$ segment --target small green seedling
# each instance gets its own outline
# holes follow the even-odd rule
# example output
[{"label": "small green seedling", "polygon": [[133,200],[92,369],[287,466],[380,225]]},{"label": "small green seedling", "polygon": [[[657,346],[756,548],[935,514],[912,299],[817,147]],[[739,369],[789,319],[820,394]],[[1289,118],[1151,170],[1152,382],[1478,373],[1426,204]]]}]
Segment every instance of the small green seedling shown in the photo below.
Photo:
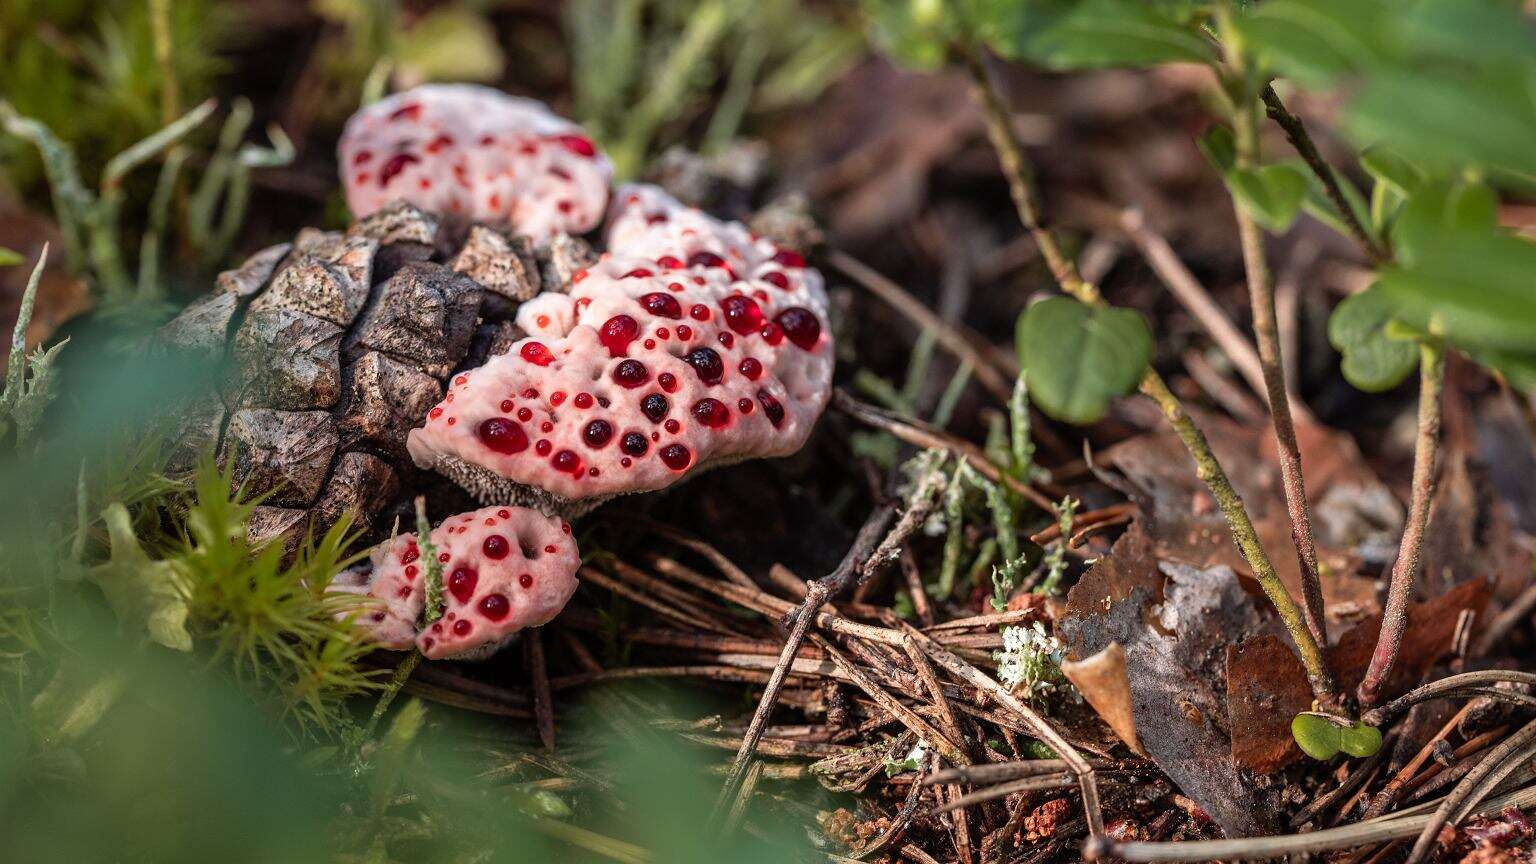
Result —
[{"label": "small green seedling", "polygon": [[1320,761],[1326,761],[1341,752],[1353,757],[1367,757],[1375,754],[1382,744],[1382,736],[1379,728],[1323,712],[1308,711],[1300,713],[1294,717],[1291,725],[1293,737],[1304,752],[1309,756]]}]

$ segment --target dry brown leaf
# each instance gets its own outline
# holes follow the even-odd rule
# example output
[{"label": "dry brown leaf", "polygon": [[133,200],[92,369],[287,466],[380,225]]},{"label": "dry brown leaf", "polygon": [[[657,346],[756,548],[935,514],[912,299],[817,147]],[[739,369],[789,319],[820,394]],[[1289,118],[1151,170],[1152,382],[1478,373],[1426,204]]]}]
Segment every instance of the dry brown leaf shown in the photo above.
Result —
[{"label": "dry brown leaf", "polygon": [[1096,654],[1080,661],[1065,660],[1061,664],[1061,670],[1105,722],[1130,749],[1139,755],[1146,756],[1137,736],[1124,649],[1118,642],[1112,642]]}]

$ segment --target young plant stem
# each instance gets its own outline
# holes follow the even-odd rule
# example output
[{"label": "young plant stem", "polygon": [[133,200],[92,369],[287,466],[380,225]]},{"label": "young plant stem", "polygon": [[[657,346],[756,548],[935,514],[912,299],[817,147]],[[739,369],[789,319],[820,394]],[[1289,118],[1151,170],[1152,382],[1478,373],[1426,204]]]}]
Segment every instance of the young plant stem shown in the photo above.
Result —
[{"label": "young plant stem", "polygon": [[[1254,330],[1272,422],[1291,532],[1300,568],[1301,593],[1307,625],[1318,644],[1327,645],[1327,635],[1314,534],[1295,429],[1285,377],[1275,303],[1274,279],[1266,258],[1263,230],[1235,197],[1233,201],[1246,273]],[[1256,107],[1250,99],[1235,98],[1234,127],[1235,156],[1238,169],[1253,170],[1259,165],[1259,145]],[[1241,55],[1234,45],[1229,47],[1234,76],[1240,81],[1245,77]]]},{"label": "young plant stem", "polygon": [[1368,706],[1374,704],[1396,660],[1407,619],[1407,604],[1419,572],[1424,535],[1434,494],[1441,420],[1441,398],[1444,374],[1444,346],[1431,339],[1421,343],[1418,423],[1408,520],[1401,538],[1398,556],[1391,572],[1387,602],[1379,635],[1370,663],[1357,691],[1361,703]]},{"label": "young plant stem", "polygon": [[[1154,400],[1195,462],[1197,477],[1205,483],[1225,516],[1237,547],[1279,614],[1293,641],[1317,700],[1326,705],[1336,702],[1334,685],[1318,643],[1262,547],[1247,510],[1204,436],[1158,373],[1149,366],[1141,380],[1139,390]],[[1011,124],[1010,114],[993,85],[979,53],[971,51],[964,54],[990,140],[996,151],[1022,222],[1029,231],[1062,291],[1091,306],[1108,305],[1096,287],[1082,279],[1074,263],[1063,253],[1055,235],[1041,220],[1038,195],[1023,147]]]},{"label": "young plant stem", "polygon": [[1283,130],[1288,141],[1320,182],[1326,195],[1339,213],[1342,221],[1352,238],[1373,264],[1381,265],[1391,262],[1391,255],[1366,229],[1345,197],[1331,166],[1324,160],[1300,118],[1290,113],[1271,86],[1266,84],[1260,95],[1268,117]]}]

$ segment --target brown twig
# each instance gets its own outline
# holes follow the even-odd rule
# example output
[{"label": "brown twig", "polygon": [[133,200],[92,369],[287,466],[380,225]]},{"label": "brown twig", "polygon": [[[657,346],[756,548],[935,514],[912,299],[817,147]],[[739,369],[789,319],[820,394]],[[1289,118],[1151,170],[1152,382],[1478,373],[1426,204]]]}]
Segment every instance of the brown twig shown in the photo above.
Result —
[{"label": "brown twig", "polygon": [[1441,394],[1444,378],[1444,348],[1433,339],[1420,344],[1420,389],[1418,407],[1418,424],[1412,480],[1412,489],[1408,520],[1401,538],[1399,552],[1391,573],[1387,601],[1379,636],[1368,667],[1357,691],[1360,701],[1368,706],[1376,702],[1385,679],[1395,663],[1407,619],[1407,605],[1419,572],[1423,541],[1435,490],[1441,415]]},{"label": "brown twig", "polygon": [[1422,828],[1405,864],[1413,864],[1425,860],[1437,840],[1441,828],[1451,822],[1461,820],[1509,774],[1536,753],[1536,721],[1531,721],[1493,749],[1452,789]]},{"label": "brown twig", "polygon": [[554,753],[556,748],[555,733],[555,719],[546,659],[540,630],[536,628],[529,628],[524,635],[527,649],[527,659],[534,697],[534,707],[539,737],[546,751]]},{"label": "brown twig", "polygon": [[1373,263],[1379,265],[1390,263],[1392,256],[1388,250],[1371,237],[1344,196],[1333,169],[1320,154],[1301,120],[1289,112],[1271,86],[1265,85],[1260,95],[1268,117],[1281,127],[1287,139],[1322,185],[1325,193],[1338,212],[1351,237]]}]

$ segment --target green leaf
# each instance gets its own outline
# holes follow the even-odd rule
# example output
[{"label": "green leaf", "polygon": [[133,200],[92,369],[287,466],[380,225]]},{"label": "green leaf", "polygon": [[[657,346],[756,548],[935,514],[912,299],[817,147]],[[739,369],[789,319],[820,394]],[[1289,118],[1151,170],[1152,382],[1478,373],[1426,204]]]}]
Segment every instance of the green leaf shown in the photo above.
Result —
[{"label": "green leaf", "polygon": [[1014,14],[1008,19],[1012,32],[1002,33],[1002,18],[994,22],[992,48],[1012,59],[1030,59],[1052,68],[1063,70],[1119,66],[1144,67],[1173,62],[1211,63],[1214,59],[1213,49],[1197,30],[1192,3],[1142,0],[1057,0],[1053,2],[995,4],[1016,9],[1027,8],[1031,14]]},{"label": "green leaf", "polygon": [[898,64],[911,68],[933,70],[942,66],[948,58],[951,46],[960,35],[960,24],[953,10],[946,9],[946,0],[863,0],[862,7],[874,42]]},{"label": "green leaf", "polygon": [[1381,747],[1383,739],[1379,729],[1357,721],[1348,727],[1340,729],[1340,742],[1339,749],[1346,754],[1355,757],[1368,757],[1375,754]]},{"label": "green leaf", "polygon": [[1406,196],[1416,190],[1423,179],[1423,174],[1420,170],[1398,154],[1381,145],[1372,145],[1361,151],[1359,158],[1361,167],[1379,183],[1387,183],[1401,194]]},{"label": "green leaf", "polygon": [[1223,124],[1213,124],[1197,141],[1198,147],[1213,167],[1220,173],[1224,175],[1233,169],[1236,160],[1234,135],[1230,126]]},{"label": "green leaf", "polygon": [[1392,302],[1374,285],[1364,292],[1348,297],[1335,308],[1329,320],[1328,334],[1331,344],[1344,355],[1342,370],[1345,377],[1355,387],[1368,392],[1381,392],[1397,386],[1416,367],[1419,353],[1414,342],[1391,338],[1387,331],[1392,315]]},{"label": "green leaf", "polygon": [[1236,23],[1245,45],[1251,46],[1260,62],[1269,69],[1297,80],[1310,87],[1321,87],[1329,85],[1379,50],[1382,28],[1379,23],[1386,13],[1381,0],[1271,0],[1257,5]]},{"label": "green leaf", "polygon": [[1396,255],[1400,262],[1411,265],[1417,256],[1433,245],[1450,250],[1463,237],[1474,241],[1492,236],[1497,227],[1498,196],[1485,184],[1456,181],[1422,184],[1407,200],[1399,214],[1392,232]]},{"label": "green leaf", "polygon": [[1257,169],[1234,169],[1228,172],[1225,179],[1229,189],[1239,205],[1258,223],[1273,233],[1282,233],[1288,229],[1299,213],[1308,185],[1307,177],[1297,166],[1281,163],[1263,166]]},{"label": "green leaf", "polygon": [[1135,310],[1091,307],[1067,297],[1055,297],[1033,305],[1019,319],[1016,335],[1017,348],[1033,397],[1041,409],[1057,419],[1075,423],[1090,423],[1104,416],[1111,401],[1132,391],[1149,363],[1152,346],[1151,335],[1143,318]]},{"label": "green leaf", "polygon": [[1304,713],[1296,714],[1291,724],[1293,737],[1304,753],[1316,760],[1327,761],[1341,751],[1341,728],[1333,721],[1317,713]]},{"label": "green leaf", "polygon": [[1407,265],[1383,274],[1379,286],[1393,301],[1396,316],[1408,325],[1443,338],[1468,353],[1491,352],[1524,355],[1536,353],[1536,284],[1530,276],[1536,272],[1536,246],[1524,239],[1506,235],[1459,232],[1454,241],[1444,237],[1416,250]]},{"label": "green leaf", "polygon": [[14,266],[25,262],[26,258],[19,253],[4,247],[0,247],[0,266]]}]

